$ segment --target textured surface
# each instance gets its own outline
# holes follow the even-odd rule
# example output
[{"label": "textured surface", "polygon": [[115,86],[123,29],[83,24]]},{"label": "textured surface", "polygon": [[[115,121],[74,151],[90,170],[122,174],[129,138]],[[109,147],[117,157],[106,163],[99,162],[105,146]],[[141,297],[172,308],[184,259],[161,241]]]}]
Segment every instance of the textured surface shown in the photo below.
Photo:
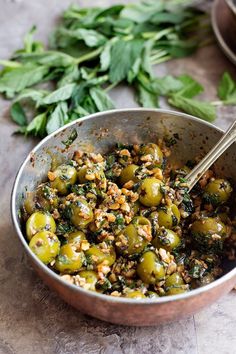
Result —
[{"label": "textured surface", "polygon": [[[21,162],[36,142],[25,138],[11,135],[14,131],[15,127],[8,118],[8,102],[0,100],[0,164],[1,168],[0,179],[0,270],[0,354],[51,353],[68,354],[77,353],[82,354],[93,353],[116,354],[149,353],[184,354],[207,353],[227,354],[232,352],[236,345],[235,327],[236,315],[234,310],[236,306],[236,292],[232,292],[210,308],[192,318],[172,324],[150,328],[129,328],[111,325],[89,318],[68,306],[44,286],[32,270],[17,239],[11,223],[9,205],[11,189],[16,172]],[[36,1],[28,0],[0,0],[0,58],[7,58],[12,51],[20,46],[23,34],[35,23],[39,28],[38,37],[44,39],[57,19],[62,9],[71,2],[67,0],[40,0]],[[208,99],[215,99],[215,88],[223,71],[228,69],[235,77],[236,71],[222,54],[216,45],[212,45],[199,51],[194,56],[158,66],[156,73],[161,74],[168,72],[175,74],[186,72],[191,74],[199,80],[206,88],[204,96]],[[136,106],[129,91],[121,88],[113,93],[118,107],[132,107]],[[219,110],[216,124],[225,129],[235,117],[236,109],[230,107]],[[96,1],[96,5],[106,5],[120,1],[108,1]],[[76,1],[82,5],[91,5],[95,2],[90,0]]]}]

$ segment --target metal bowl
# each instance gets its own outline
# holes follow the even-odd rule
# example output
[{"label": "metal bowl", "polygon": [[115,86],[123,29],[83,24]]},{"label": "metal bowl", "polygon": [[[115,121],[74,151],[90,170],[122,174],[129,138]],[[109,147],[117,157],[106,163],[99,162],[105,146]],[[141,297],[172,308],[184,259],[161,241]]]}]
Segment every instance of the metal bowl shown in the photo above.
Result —
[{"label": "metal bowl", "polygon": [[236,17],[229,5],[225,0],[215,0],[212,9],[211,17],[212,27],[218,43],[221,48],[225,54],[232,63],[236,65],[236,35],[235,37],[236,29]]},{"label": "metal bowl", "polygon": [[[226,0],[226,1],[232,12],[236,15],[236,0]],[[236,21],[236,18],[235,19]]]},{"label": "metal bowl", "polygon": [[[155,142],[158,137],[166,136],[171,137],[175,136],[177,144],[173,146],[172,160],[183,163],[199,154],[205,154],[218,140],[222,134],[221,130],[206,122],[185,114],[164,110],[142,109],[127,109],[98,113],[76,121],[62,128],[41,141],[32,151],[22,165],[16,178],[12,194],[12,216],[17,234],[36,271],[49,287],[53,289],[67,302],[81,311],[92,316],[112,323],[143,326],[159,324],[164,322],[177,320],[183,317],[192,315],[213,302],[232,289],[236,282],[236,262],[225,262],[225,275],[210,284],[184,294],[163,297],[156,299],[136,299],[118,298],[89,291],[68,283],[38,260],[29,248],[21,227],[19,213],[25,193],[34,189],[36,185],[44,180],[51,165],[53,155],[61,161],[71,158],[75,149],[80,148],[87,150],[93,149],[102,153],[107,151],[114,146],[115,142],[130,143]],[[234,143],[216,163],[217,172],[221,175],[230,177],[236,182],[236,151]],[[75,129],[78,135],[75,141],[66,149],[64,143]]]}]

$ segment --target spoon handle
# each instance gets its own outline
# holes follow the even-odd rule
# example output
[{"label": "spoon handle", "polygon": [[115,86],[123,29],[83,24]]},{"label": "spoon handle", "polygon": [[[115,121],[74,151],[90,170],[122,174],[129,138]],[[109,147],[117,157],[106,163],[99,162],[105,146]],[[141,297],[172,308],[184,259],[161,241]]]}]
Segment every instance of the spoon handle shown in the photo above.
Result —
[{"label": "spoon handle", "polygon": [[236,139],[236,120],[228,129],[226,132],[218,142],[208,153],[193,169],[186,177],[187,182],[189,186],[189,190],[191,190],[201,177],[223,153]]}]

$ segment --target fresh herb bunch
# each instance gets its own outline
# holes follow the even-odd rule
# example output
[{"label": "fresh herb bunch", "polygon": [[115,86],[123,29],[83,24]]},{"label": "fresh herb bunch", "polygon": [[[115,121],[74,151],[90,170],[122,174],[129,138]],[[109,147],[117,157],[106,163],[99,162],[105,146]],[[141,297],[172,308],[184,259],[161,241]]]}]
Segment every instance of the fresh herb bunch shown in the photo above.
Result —
[{"label": "fresh herb bunch", "polygon": [[[0,92],[13,101],[11,108],[11,117],[20,126],[18,132],[41,137],[47,135],[71,121],[89,114],[114,108],[114,105],[107,92],[122,81],[133,86],[136,92],[138,102],[144,107],[158,107],[158,100],[159,96],[167,97],[169,103],[173,106],[181,109],[186,112],[211,121],[215,119],[215,106],[209,103],[195,100],[193,97],[203,91],[203,87],[188,75],[157,77],[153,77],[152,66],[167,60],[186,56],[194,52],[199,46],[204,45],[204,37],[209,28],[206,22],[207,15],[195,8],[182,8],[178,5],[186,1],[172,0],[145,0],[140,3],[127,5],[118,5],[105,8],[79,8],[74,5],[64,12],[62,23],[56,29],[50,38],[50,50],[46,50],[43,44],[34,40],[35,27],[24,37],[24,47],[13,54],[11,60],[1,60],[0,64],[4,67],[0,74]],[[52,82],[54,88],[50,91],[43,89],[41,83]]]}]

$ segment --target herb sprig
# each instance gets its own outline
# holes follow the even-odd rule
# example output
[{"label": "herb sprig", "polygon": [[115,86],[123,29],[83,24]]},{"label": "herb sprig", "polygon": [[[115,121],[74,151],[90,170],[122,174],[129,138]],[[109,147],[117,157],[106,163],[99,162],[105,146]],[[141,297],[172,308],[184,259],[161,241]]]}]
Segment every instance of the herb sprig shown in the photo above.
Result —
[{"label": "herb sprig", "polygon": [[[175,58],[183,57],[191,54],[200,46],[204,45],[206,34],[210,32],[208,16],[198,9],[179,6],[188,3],[184,0],[144,0],[139,3],[125,5],[117,5],[105,8],[96,7],[86,8],[71,6],[64,12],[62,21],[50,37],[50,49],[45,49],[43,43],[34,40],[35,26],[24,37],[24,47],[13,54],[10,60],[0,60],[0,65],[4,66],[0,74],[0,92],[13,101],[10,111],[13,121],[19,125],[18,133],[42,137],[51,133],[65,124],[89,114],[114,108],[114,103],[109,96],[108,91],[123,81],[135,89],[137,100],[142,107],[159,107],[158,100],[160,96],[166,97],[170,105],[209,121],[213,121],[215,117],[215,104],[196,100],[195,96],[202,92],[203,88],[198,82],[188,75],[155,77],[152,70],[153,65]],[[227,73],[222,80],[219,90],[219,96],[224,104],[229,104],[235,103],[236,91],[236,85]],[[42,84],[46,82],[52,86],[51,90],[42,89]]]}]

